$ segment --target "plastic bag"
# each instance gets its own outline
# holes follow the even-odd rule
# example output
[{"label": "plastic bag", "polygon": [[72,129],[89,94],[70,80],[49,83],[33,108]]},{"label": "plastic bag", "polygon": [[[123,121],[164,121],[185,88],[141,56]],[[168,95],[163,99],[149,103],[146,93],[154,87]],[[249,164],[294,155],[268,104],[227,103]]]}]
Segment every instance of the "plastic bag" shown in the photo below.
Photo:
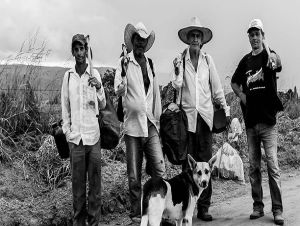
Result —
[{"label": "plastic bag", "polygon": [[226,142],[223,145],[218,151],[216,154],[217,158],[217,159],[213,165],[213,172],[214,176],[215,174],[222,178],[234,180],[237,180],[244,184],[245,183],[244,172],[243,163],[238,153],[230,144]]}]

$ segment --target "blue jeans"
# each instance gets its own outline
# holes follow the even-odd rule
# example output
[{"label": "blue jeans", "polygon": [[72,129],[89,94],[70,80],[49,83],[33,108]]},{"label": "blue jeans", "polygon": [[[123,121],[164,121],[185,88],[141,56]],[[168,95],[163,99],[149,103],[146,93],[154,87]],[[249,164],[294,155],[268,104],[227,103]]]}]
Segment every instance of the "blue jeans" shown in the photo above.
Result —
[{"label": "blue jeans", "polygon": [[249,154],[250,171],[249,173],[252,190],[252,197],[254,201],[253,206],[254,210],[262,211],[264,207],[263,200],[262,180],[261,171],[261,159],[262,155],[261,150],[261,143],[262,141],[265,151],[269,181],[270,192],[272,201],[272,213],[281,212],[283,211],[282,202],[281,185],[280,176],[280,171],[278,163],[277,152],[277,129],[276,125],[272,126],[260,123],[252,127],[247,129],[247,134]]},{"label": "blue jeans", "polygon": [[131,205],[131,210],[130,217],[141,217],[141,180],[142,170],[143,154],[144,152],[147,161],[146,166],[146,172],[152,177],[158,176],[162,177],[165,171],[165,167],[164,158],[161,146],[159,135],[157,130],[152,123],[148,122],[148,137],[135,137],[127,135],[124,136],[125,141],[126,145],[127,167],[127,171],[129,186],[129,193]]},{"label": "blue jeans", "polygon": [[[74,211],[73,220],[73,226],[86,226],[86,217],[88,221],[88,225],[97,226],[100,220],[101,202],[101,155],[100,140],[94,145],[83,145],[82,139],[78,145],[73,143],[69,143],[70,153],[70,158],[72,174],[73,209]],[[88,194],[88,208],[86,211],[86,186],[87,174],[88,176],[89,189]]]}]

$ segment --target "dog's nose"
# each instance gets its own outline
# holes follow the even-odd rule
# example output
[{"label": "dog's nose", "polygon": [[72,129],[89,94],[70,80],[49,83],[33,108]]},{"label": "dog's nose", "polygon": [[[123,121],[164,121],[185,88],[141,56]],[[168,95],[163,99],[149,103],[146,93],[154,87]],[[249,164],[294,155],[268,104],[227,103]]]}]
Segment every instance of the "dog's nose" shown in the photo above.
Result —
[{"label": "dog's nose", "polygon": [[202,186],[204,189],[207,185],[207,181],[202,181]]}]

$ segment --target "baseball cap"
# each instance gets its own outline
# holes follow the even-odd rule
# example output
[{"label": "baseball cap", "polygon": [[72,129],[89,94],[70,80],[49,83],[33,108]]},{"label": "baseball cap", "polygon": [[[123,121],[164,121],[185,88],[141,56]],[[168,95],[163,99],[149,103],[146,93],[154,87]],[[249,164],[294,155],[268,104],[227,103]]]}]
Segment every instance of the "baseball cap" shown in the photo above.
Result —
[{"label": "baseball cap", "polygon": [[82,45],[86,45],[87,43],[87,41],[84,35],[82,34],[75,34],[72,38],[72,47],[74,43],[77,42],[81,43]]},{"label": "baseball cap", "polygon": [[255,28],[256,28],[264,32],[263,28],[263,24],[261,20],[259,19],[254,19],[250,22],[249,27],[247,31],[248,34],[250,30],[250,29]]}]

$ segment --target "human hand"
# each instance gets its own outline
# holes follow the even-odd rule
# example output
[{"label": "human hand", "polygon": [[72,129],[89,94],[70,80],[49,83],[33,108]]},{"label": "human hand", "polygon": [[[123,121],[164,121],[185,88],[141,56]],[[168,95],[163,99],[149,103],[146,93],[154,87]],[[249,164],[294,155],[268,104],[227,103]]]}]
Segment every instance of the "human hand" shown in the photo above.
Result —
[{"label": "human hand", "polygon": [[88,85],[91,85],[89,86],[94,87],[95,86],[98,91],[101,87],[101,84],[98,80],[98,79],[93,76],[90,76],[88,80]]},{"label": "human hand", "polygon": [[181,58],[177,57],[173,60],[174,70],[175,68],[175,74],[178,75],[179,75],[180,69],[180,65],[182,61]]},{"label": "human hand", "polygon": [[128,68],[129,58],[124,56],[123,55],[121,66],[122,64],[122,70],[126,73]]},{"label": "human hand", "polygon": [[277,55],[274,53],[272,51],[268,57],[267,67],[268,67],[273,70],[274,70],[278,67],[277,62]]}]

